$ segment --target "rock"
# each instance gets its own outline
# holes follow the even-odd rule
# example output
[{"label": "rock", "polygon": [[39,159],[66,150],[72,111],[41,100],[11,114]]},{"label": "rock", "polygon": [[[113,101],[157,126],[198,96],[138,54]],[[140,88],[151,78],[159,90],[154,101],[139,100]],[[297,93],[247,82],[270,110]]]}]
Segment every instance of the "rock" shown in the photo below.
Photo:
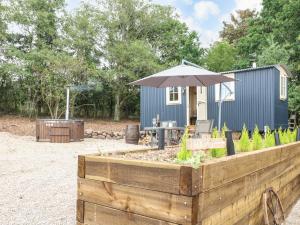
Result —
[{"label": "rock", "polygon": [[93,132],[93,130],[91,129],[86,129],[85,132],[87,135],[91,135]]},{"label": "rock", "polygon": [[98,138],[101,139],[106,139],[106,136],[103,135],[99,135]]}]

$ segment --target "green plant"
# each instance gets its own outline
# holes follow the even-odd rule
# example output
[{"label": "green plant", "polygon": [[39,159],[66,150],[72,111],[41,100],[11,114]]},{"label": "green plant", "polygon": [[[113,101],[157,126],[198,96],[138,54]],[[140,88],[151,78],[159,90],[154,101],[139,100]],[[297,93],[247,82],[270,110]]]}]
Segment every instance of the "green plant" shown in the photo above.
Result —
[{"label": "green plant", "polygon": [[265,136],[264,143],[264,147],[266,147],[266,148],[275,146],[275,139],[274,132],[273,134],[268,126],[267,129]]},{"label": "green plant", "polygon": [[225,134],[227,130],[228,131],[229,130],[225,122],[224,124],[221,131],[221,137],[224,138],[225,138]]},{"label": "green plant", "polygon": [[192,154],[192,156],[187,160],[183,161],[177,160],[177,162],[181,163],[193,165],[191,166],[196,169],[200,167],[201,163],[205,161],[208,157],[205,153],[204,151],[200,151],[194,154]]},{"label": "green plant", "polygon": [[218,158],[223,157],[227,155],[226,149],[224,148],[214,148],[216,149],[211,149],[210,152],[211,156],[215,158]]},{"label": "green plant", "polygon": [[192,156],[192,151],[188,150],[187,147],[187,141],[189,136],[188,135],[188,129],[186,128],[182,138],[180,149],[180,150],[177,154],[177,160],[180,161],[184,161],[189,160]]},{"label": "green plant", "polygon": [[290,129],[287,129],[287,137],[289,141],[289,143],[295,142],[297,137],[297,133],[296,128],[294,131],[290,131]]},{"label": "green plant", "polygon": [[252,148],[253,150],[257,150],[262,149],[263,145],[263,143],[262,138],[259,132],[258,126],[256,124],[256,126],[253,133],[252,138]]},{"label": "green plant", "polygon": [[239,143],[240,151],[245,152],[250,151],[251,149],[251,143],[249,138],[249,134],[245,124],[244,124],[241,137]]},{"label": "green plant", "polygon": [[213,128],[212,134],[212,138],[218,138],[219,137],[219,133],[217,127]]},{"label": "green plant", "polygon": [[296,142],[297,140],[297,132],[298,128],[297,127],[293,130],[292,134],[292,138],[293,142]]}]

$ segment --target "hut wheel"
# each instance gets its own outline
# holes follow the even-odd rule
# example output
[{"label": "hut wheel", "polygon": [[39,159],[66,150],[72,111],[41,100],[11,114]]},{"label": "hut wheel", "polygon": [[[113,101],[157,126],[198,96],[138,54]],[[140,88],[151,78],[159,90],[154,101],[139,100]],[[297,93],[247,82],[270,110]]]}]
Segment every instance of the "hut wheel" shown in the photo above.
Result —
[{"label": "hut wheel", "polygon": [[263,194],[262,202],[263,200],[264,219],[265,225],[279,225],[284,224],[284,221],[285,219],[282,204],[277,194],[273,189],[274,188],[268,188]]}]

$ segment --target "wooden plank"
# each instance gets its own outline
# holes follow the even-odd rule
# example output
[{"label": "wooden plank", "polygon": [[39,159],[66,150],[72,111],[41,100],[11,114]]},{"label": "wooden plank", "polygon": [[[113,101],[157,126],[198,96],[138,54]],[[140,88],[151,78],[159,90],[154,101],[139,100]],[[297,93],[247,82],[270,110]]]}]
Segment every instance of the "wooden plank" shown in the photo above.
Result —
[{"label": "wooden plank", "polygon": [[193,193],[192,189],[193,181],[192,176],[192,172],[193,168],[192,167],[182,166],[180,170],[180,194],[191,196],[192,196]]},{"label": "wooden plank", "polygon": [[288,183],[282,186],[282,178],[289,180],[284,177],[290,176],[289,173],[285,173],[283,176],[269,182],[269,183],[258,188],[253,192],[224,208],[220,210],[216,211],[216,213],[204,219],[199,221],[203,225],[224,225],[241,224],[240,221],[245,221],[247,216],[249,219],[249,223],[247,222],[246,224],[261,224],[257,222],[261,218],[261,214],[257,213],[255,215],[255,210],[261,209],[261,198],[262,194],[268,187],[272,187],[275,191],[280,193],[280,190],[284,188],[288,188],[288,186],[293,185],[294,179],[298,179],[298,177],[293,175],[291,176],[295,177]]},{"label": "wooden plank", "polygon": [[81,155],[79,155],[78,158],[78,177],[83,178],[85,178],[85,156]]},{"label": "wooden plank", "polygon": [[93,225],[176,225],[176,224],[164,221],[151,218],[132,213],[119,210],[86,202],[85,205],[85,209],[84,214],[85,212],[84,224]]},{"label": "wooden plank", "polygon": [[201,150],[217,148],[226,148],[226,139],[221,138],[217,138],[206,137],[202,138],[192,138],[188,139],[187,144],[187,148],[191,150]]},{"label": "wooden plank", "polygon": [[291,159],[287,159],[276,164],[235,180],[213,189],[207,191],[200,194],[201,203],[198,218],[203,219],[209,216],[242,198],[245,197],[258,188],[263,185],[267,185],[269,183],[273,180],[281,178],[281,186],[289,182],[288,179],[292,179],[300,173],[300,154],[298,154],[296,158]]},{"label": "wooden plank", "polygon": [[85,214],[84,216],[85,206],[85,202],[81,200],[77,200],[77,208],[76,213],[77,211],[76,215],[76,218],[78,222],[82,223],[84,222],[84,218]]},{"label": "wooden plank", "polygon": [[281,159],[281,147],[276,147],[272,149],[262,150],[254,152],[240,154],[233,156],[226,157],[216,160],[212,162],[204,163],[202,167],[203,179],[203,183],[202,192],[222,185],[252,173],[260,169],[265,168],[269,166],[279,162]]},{"label": "wooden plank", "polygon": [[192,221],[192,216],[193,198],[185,196],[161,192],[154,191],[132,187],[99,181],[79,178],[78,181],[78,199],[88,202],[109,207],[128,212],[138,214],[149,217],[176,223],[181,224],[187,223]]},{"label": "wooden plank", "polygon": [[125,185],[170,193],[176,194],[180,194],[180,170],[181,166],[175,164],[163,163],[146,161],[132,160],[126,160],[114,158],[107,157],[85,156],[85,178],[90,179],[98,180]]}]

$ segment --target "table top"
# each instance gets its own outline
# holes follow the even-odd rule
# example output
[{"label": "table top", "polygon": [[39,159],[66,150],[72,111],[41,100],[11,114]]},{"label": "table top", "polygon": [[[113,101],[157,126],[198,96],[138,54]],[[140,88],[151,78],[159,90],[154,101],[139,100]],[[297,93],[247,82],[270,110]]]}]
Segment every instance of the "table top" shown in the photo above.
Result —
[{"label": "table top", "polygon": [[145,127],[144,130],[146,131],[150,131],[162,129],[169,130],[176,130],[183,131],[186,129],[183,127]]}]

